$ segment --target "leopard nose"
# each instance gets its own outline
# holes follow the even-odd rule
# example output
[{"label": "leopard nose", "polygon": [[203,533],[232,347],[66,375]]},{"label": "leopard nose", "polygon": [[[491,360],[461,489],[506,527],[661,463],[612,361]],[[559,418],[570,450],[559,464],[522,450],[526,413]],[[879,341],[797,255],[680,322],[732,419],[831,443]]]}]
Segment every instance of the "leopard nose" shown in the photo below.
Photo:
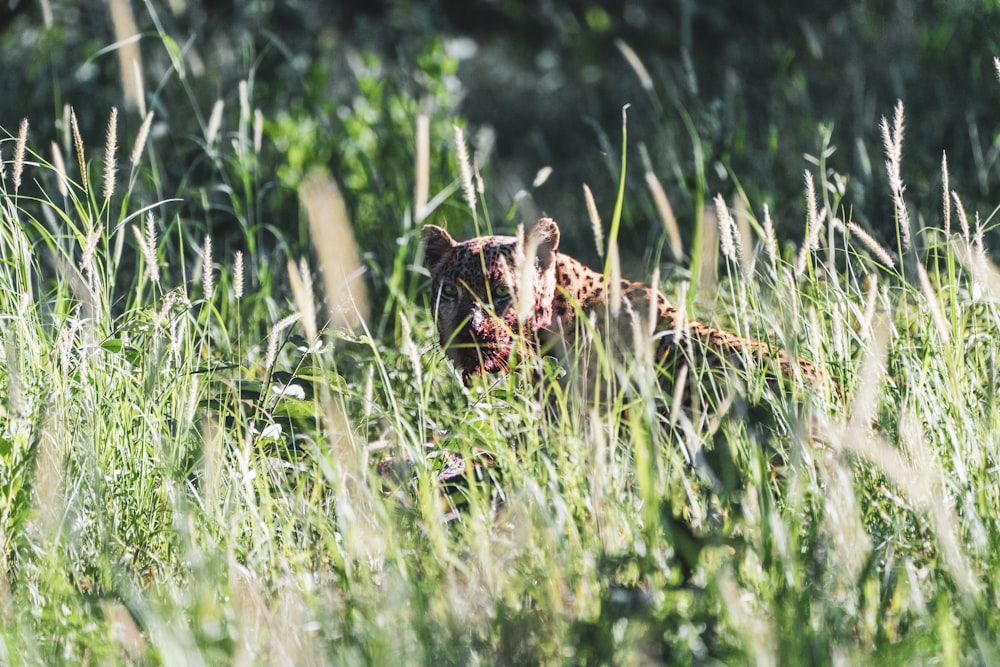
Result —
[{"label": "leopard nose", "polygon": [[470,316],[469,327],[472,332],[476,332],[480,330],[485,318],[485,313],[481,305],[475,303],[472,307]]}]

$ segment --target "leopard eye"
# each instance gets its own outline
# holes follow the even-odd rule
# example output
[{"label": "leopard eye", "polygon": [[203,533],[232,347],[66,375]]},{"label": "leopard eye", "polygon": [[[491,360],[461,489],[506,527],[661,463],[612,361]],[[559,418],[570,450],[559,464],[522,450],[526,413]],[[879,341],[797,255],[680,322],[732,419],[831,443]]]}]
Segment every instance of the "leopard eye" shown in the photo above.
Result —
[{"label": "leopard eye", "polygon": [[452,300],[456,298],[458,294],[458,289],[454,284],[450,283],[446,283],[441,286],[440,291],[443,298],[450,300]]},{"label": "leopard eye", "polygon": [[511,297],[512,291],[510,286],[503,284],[499,284],[493,287],[493,294],[495,298],[502,299],[506,299]]}]

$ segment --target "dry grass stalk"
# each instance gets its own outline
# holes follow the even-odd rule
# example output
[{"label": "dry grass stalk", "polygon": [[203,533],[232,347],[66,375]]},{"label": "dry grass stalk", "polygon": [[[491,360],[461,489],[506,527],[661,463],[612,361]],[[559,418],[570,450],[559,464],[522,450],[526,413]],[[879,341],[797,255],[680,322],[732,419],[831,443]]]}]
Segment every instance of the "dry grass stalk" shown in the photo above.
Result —
[{"label": "dry grass stalk", "polygon": [[[87,278],[88,284],[93,288],[95,284],[94,280],[96,276],[96,269],[94,262],[97,247],[103,233],[103,224],[100,224],[89,233],[85,240],[80,262],[81,270]],[[93,222],[88,221],[88,226]]]},{"label": "dry grass stalk", "polygon": [[951,191],[956,210],[955,213],[958,217],[962,232],[962,236],[966,242],[971,242],[970,228],[965,210],[957,191]]},{"label": "dry grass stalk", "polygon": [[262,148],[263,130],[263,115],[261,109],[255,109],[254,116],[254,135],[253,137],[254,151],[256,155],[260,154]]},{"label": "dry grass stalk", "polygon": [[683,247],[678,224],[668,198],[660,181],[652,171],[647,170],[645,174],[645,180],[653,198],[654,204],[663,225],[667,237],[669,249],[675,261],[681,261],[683,257]]},{"label": "dry grass stalk", "polygon": [[310,345],[316,342],[318,338],[315,303],[311,273],[304,259],[302,259],[297,266],[294,261],[288,260],[287,267],[291,290],[297,307],[300,313],[306,337]]},{"label": "dry grass stalk", "polygon": [[62,153],[57,143],[54,140],[51,144],[51,148],[53,159],[53,167],[56,173],[56,182],[58,191],[62,197],[68,197],[68,177],[66,171],[66,167]]},{"label": "dry grass stalk", "polygon": [[217,99],[213,106],[205,132],[206,144],[210,149],[215,144],[221,125],[224,108],[224,101],[221,99]]},{"label": "dry grass stalk", "polygon": [[145,116],[136,136],[132,151],[130,155],[130,160],[133,165],[137,165],[142,157],[148,138],[154,116],[154,112],[149,112]]},{"label": "dry grass stalk", "polygon": [[647,91],[652,91],[654,87],[653,80],[644,64],[633,49],[627,43],[620,39],[615,39],[615,45],[623,55],[630,66],[636,73],[643,88]]},{"label": "dry grass stalk", "polygon": [[415,131],[415,173],[414,196],[414,217],[417,224],[421,223],[426,216],[426,209],[429,196],[430,146],[430,118],[425,112],[417,115]]},{"label": "dry grass stalk", "polygon": [[143,102],[141,86],[137,85],[134,73],[138,71],[143,71],[138,40],[140,36],[135,20],[131,5],[128,0],[107,0],[118,49],[119,68],[125,104],[127,109],[138,109]]},{"label": "dry grass stalk", "polygon": [[619,253],[617,239],[611,238],[608,249],[609,267],[609,279],[610,311],[612,316],[616,317],[620,314],[622,307],[622,301],[621,270]]},{"label": "dry grass stalk", "polygon": [[710,206],[706,202],[702,211],[703,221],[700,247],[691,251],[700,253],[700,269],[695,277],[696,299],[698,306],[708,308],[714,301],[717,291],[717,279],[715,269],[718,259],[719,230],[714,206]]},{"label": "dry grass stalk", "polygon": [[927,302],[928,309],[933,323],[943,344],[948,345],[951,340],[950,330],[945,319],[939,302],[935,294],[925,269],[922,264],[917,263],[917,270],[919,283],[922,291]]},{"label": "dry grass stalk", "polygon": [[745,200],[734,193],[732,204],[730,208],[730,215],[733,227],[733,234],[740,266],[744,278],[749,278],[752,269],[753,259],[749,250],[752,246],[752,239],[749,220],[750,216]]},{"label": "dry grass stalk", "polygon": [[954,238],[952,244],[956,258],[972,276],[974,280],[992,299],[1000,300],[1000,273],[990,260],[969,241],[962,238]]},{"label": "dry grass stalk", "polygon": [[336,326],[354,328],[368,319],[369,307],[365,285],[361,278],[363,270],[345,204],[335,181],[322,171],[312,171],[303,181],[299,189],[299,195],[305,209],[309,225],[311,239],[321,266],[331,322]]},{"label": "dry grass stalk", "polygon": [[243,79],[238,83],[238,96],[240,107],[240,115],[241,123],[249,122],[251,116],[250,115],[249,89],[247,80]]}]

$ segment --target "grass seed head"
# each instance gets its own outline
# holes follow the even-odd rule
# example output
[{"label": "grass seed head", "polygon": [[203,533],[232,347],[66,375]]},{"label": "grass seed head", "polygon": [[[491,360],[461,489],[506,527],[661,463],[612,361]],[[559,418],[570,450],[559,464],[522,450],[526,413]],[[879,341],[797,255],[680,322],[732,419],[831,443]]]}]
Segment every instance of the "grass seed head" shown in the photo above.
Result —
[{"label": "grass seed head", "polygon": [[587,184],[583,184],[583,189],[586,207],[591,224],[598,255],[603,258],[604,254],[604,243],[601,219],[591,190]]},{"label": "grass seed head", "polygon": [[63,198],[68,196],[68,179],[64,160],[61,149],[54,140],[51,144],[51,148],[53,159],[53,167],[56,174],[56,180],[57,188]]},{"label": "grass seed head", "polygon": [[21,122],[17,139],[16,138],[12,175],[15,192],[19,190],[21,184],[26,148],[26,144],[28,129],[28,121],[25,117]]},{"label": "grass seed head", "polygon": [[132,151],[130,155],[130,160],[133,165],[137,165],[142,157],[148,138],[152,122],[154,118],[154,112],[149,112],[145,116],[136,136]]},{"label": "grass seed head", "polygon": [[234,297],[240,300],[244,295],[244,283],[245,275],[244,260],[242,251],[238,250],[234,254],[233,271]]},{"label": "grass seed head", "polygon": [[89,189],[89,181],[87,173],[86,160],[84,149],[84,143],[80,131],[75,111],[71,107],[70,112],[70,123],[73,141],[76,153],[81,176],[81,186],[86,193]]},{"label": "grass seed head", "polygon": [[456,154],[458,162],[460,178],[464,199],[470,210],[475,211],[476,207],[476,195],[473,180],[471,164],[467,145],[463,131],[459,126],[454,127],[456,150]]},{"label": "grass seed head", "polygon": [[209,302],[214,297],[214,282],[212,258],[212,242],[210,234],[204,237],[202,260],[202,283],[204,299]]},{"label": "grass seed head", "polygon": [[109,200],[112,196],[114,192],[116,171],[117,136],[117,120],[118,112],[117,107],[112,107],[107,129],[105,152],[105,157],[103,179],[103,194],[105,200]]}]

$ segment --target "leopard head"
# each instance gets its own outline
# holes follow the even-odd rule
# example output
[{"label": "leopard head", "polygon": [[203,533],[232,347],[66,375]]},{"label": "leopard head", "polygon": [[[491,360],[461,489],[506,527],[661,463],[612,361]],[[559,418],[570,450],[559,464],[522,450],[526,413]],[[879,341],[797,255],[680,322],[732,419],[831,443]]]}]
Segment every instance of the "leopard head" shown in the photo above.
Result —
[{"label": "leopard head", "polygon": [[460,370],[464,381],[486,372],[504,372],[508,370],[514,342],[519,336],[532,345],[536,344],[535,332],[548,328],[552,320],[552,306],[556,282],[556,263],[559,234],[558,226],[552,219],[544,218],[537,222],[525,236],[523,245],[513,236],[485,236],[458,243],[442,228],[432,225],[423,226],[421,238],[426,264],[432,279],[432,302],[441,346]]}]

